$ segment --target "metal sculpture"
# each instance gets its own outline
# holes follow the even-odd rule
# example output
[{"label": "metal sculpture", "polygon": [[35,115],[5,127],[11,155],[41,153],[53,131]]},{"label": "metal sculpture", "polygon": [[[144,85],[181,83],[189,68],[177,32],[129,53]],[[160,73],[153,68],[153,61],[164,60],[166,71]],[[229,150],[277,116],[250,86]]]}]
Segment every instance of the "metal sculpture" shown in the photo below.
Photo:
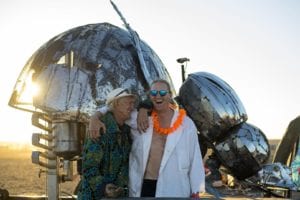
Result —
[{"label": "metal sculpture", "polygon": [[242,180],[251,176],[257,173],[262,167],[269,157],[270,151],[268,140],[260,129],[248,123],[244,122],[228,131],[228,136],[220,141],[216,142],[215,146],[215,151],[224,166],[232,172],[233,176],[241,180]]},{"label": "metal sculpture", "polygon": [[279,162],[288,165],[290,165],[292,160],[290,158],[296,157],[295,156],[295,154],[297,150],[297,144],[299,143],[300,135],[300,116],[298,116],[290,122],[284,134],[282,139],[279,144],[275,152],[273,162]]},{"label": "metal sculpture", "polygon": [[[75,114],[77,118],[80,118],[80,114],[91,114],[95,108],[104,104],[106,94],[115,87],[122,87],[130,89],[141,98],[145,98],[149,83],[144,75],[143,70],[140,65],[130,34],[124,30],[108,23],[101,23],[97,24],[91,24],[74,28],[56,36],[46,43],[38,50],[31,57],[23,69],[19,77],[9,104],[14,107],[34,112],[38,110],[54,113],[58,112],[70,115]],[[156,54],[145,42],[141,41],[141,47],[147,68],[148,73],[153,80],[159,77],[172,82],[168,72],[159,58]],[[41,93],[33,99],[33,104],[29,105],[22,101],[22,96],[28,80],[38,83]]]},{"label": "metal sculpture", "polygon": [[[108,23],[89,24],[71,29],[52,38],[33,54],[24,67],[17,81],[9,102],[10,106],[33,113],[32,118],[32,124],[44,130],[45,134],[32,134],[32,144],[45,150],[45,152],[36,151],[32,152],[32,162],[47,168],[48,192],[48,199],[59,199],[59,183],[66,181],[72,181],[73,167],[72,161],[79,161],[82,143],[86,130],[86,122],[95,109],[102,106],[105,102],[105,97],[113,88],[120,87],[129,89],[141,99],[147,98],[146,92],[149,88],[151,81],[158,78],[165,79],[171,83],[171,89],[175,92],[172,82],[167,70],[157,55],[145,42],[140,40],[136,32],[131,28],[115,5],[111,2],[125,24],[127,31]],[[243,105],[234,91],[225,81],[210,73],[200,72],[189,75],[180,88],[178,99],[196,125],[201,135],[213,148],[220,162],[236,177],[240,179],[248,178],[261,170],[263,164],[269,156],[269,147],[267,139],[259,129],[247,123],[247,115]],[[32,88],[33,84],[39,85],[40,92],[31,98],[26,98]],[[177,62],[182,63],[190,60],[185,58]],[[64,170],[62,174],[58,171],[61,165]],[[185,79],[184,70],[181,77]]]},{"label": "metal sculpture", "polygon": [[247,115],[243,105],[236,93],[225,81],[215,75],[205,72],[196,72],[189,75],[180,88],[178,100],[195,123],[199,131],[199,142],[212,148],[213,152],[212,156],[207,160],[207,164],[213,166],[213,171],[218,173],[212,176],[222,178],[219,169],[221,165],[225,167],[228,173],[232,174],[236,178],[240,180],[246,180],[253,185],[267,191],[269,186],[287,188],[291,190],[295,190],[295,186],[292,181],[287,167],[277,163],[273,164],[266,164],[270,154],[270,147],[267,139],[263,132],[257,127],[251,124],[247,123]]},{"label": "metal sculpture", "polygon": [[[172,90],[174,89],[171,79],[165,67],[154,51],[144,42],[140,41],[141,52],[147,67],[142,69],[131,35],[127,31],[108,23],[100,23],[98,24],[90,24],[74,28],[56,36],[46,43],[32,55],[20,74],[9,102],[10,106],[23,110],[32,112],[32,124],[44,130],[46,134],[33,134],[32,141],[34,145],[46,150],[45,152],[36,151],[32,152],[32,162],[47,168],[48,194],[48,199],[57,199],[59,195],[59,185],[61,181],[72,181],[73,168],[72,161],[79,161],[82,143],[86,130],[85,124],[95,109],[104,105],[106,96],[113,88],[120,87],[129,89],[141,99],[146,98],[146,92],[150,85],[149,80],[160,78],[170,81]],[[33,84],[39,85],[39,93],[31,99],[25,99],[26,95]],[[64,172],[60,175],[58,167],[64,165]],[[145,74],[152,77],[145,77]]]},{"label": "metal sculpture", "polygon": [[213,74],[204,72],[191,73],[182,85],[181,85],[179,93],[179,100],[195,123],[199,131],[208,141],[213,142],[224,137],[228,134],[227,131],[234,126],[246,121],[247,119],[247,115],[243,105],[236,93],[225,81]]},{"label": "metal sculpture", "polygon": [[254,176],[249,178],[249,180],[260,185],[266,187],[264,186],[283,188],[288,188],[291,190],[297,190],[297,187],[293,181],[292,182],[291,175],[292,173],[290,168],[285,165],[281,164],[283,163],[275,162],[277,163],[271,163],[263,165],[261,170]]}]

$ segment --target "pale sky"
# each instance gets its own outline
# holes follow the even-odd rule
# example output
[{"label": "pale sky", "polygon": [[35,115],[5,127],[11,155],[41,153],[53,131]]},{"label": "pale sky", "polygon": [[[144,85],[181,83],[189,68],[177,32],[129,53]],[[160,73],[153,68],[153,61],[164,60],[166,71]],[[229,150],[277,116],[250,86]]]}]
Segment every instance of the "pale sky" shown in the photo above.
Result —
[{"label": "pale sky", "polygon": [[[300,1],[295,0],[164,0],[114,0],[126,19],[139,35],[159,56],[167,68],[178,92],[181,82],[181,75],[180,66],[175,60],[180,57],[188,57],[190,61],[187,67],[187,73],[202,71],[213,73],[228,83],[235,91],[243,103],[248,115],[248,122],[260,128],[269,139],[282,137],[290,121],[298,116],[300,112]],[[0,89],[1,93],[0,104],[0,141],[21,141],[31,143],[31,135],[39,129],[31,127],[31,114],[9,107],[8,102],[17,78],[30,56],[41,46],[53,37],[67,30],[86,24],[107,22],[123,28],[122,22],[108,0],[88,0],[84,1],[68,0],[0,0],[0,52],[1,58]]]}]

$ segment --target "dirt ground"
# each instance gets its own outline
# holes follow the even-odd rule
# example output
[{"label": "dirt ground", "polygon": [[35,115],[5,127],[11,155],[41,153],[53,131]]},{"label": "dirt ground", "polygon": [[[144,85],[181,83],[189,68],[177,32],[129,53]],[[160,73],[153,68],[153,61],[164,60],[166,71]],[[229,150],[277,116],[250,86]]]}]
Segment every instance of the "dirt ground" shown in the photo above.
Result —
[{"label": "dirt ground", "polygon": [[[46,193],[46,175],[43,171],[46,169],[31,163],[31,148],[22,148],[18,149],[14,148],[0,147],[0,188],[8,190],[10,195],[42,195]],[[79,180],[79,176],[72,182],[66,182],[61,185],[60,192],[65,195],[72,194]]]},{"label": "dirt ground", "polygon": [[[8,190],[10,195],[45,195],[47,186],[46,175],[44,172],[42,172],[46,169],[39,166],[31,163],[31,151],[33,150],[31,146],[22,147],[14,148],[16,147],[6,146],[0,145],[0,189],[4,189]],[[79,180],[79,176],[77,176],[74,181],[62,183],[60,186],[60,191],[61,195],[66,195],[73,194]],[[271,150],[271,154],[269,162],[271,162],[278,140],[274,141],[270,141]],[[226,189],[226,191],[233,194],[238,192],[235,190],[230,190]]]}]

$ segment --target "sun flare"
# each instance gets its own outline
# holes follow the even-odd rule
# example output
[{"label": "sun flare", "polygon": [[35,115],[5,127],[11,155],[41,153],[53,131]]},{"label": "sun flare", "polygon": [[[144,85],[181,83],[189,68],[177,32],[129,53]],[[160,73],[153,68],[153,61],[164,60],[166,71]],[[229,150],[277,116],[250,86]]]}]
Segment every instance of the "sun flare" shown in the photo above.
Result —
[{"label": "sun flare", "polygon": [[32,103],[33,97],[37,96],[39,92],[39,88],[37,84],[32,81],[32,74],[34,72],[30,72],[31,74],[28,76],[27,77],[22,88],[22,92],[20,97],[20,101],[23,102]]}]

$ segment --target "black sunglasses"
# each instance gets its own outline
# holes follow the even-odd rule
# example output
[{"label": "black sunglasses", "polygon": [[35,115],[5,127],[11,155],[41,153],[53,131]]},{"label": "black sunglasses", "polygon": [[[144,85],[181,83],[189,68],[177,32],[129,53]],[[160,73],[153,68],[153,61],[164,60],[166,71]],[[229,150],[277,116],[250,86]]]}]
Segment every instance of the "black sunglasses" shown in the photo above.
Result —
[{"label": "black sunglasses", "polygon": [[168,92],[167,90],[158,90],[160,91],[156,90],[150,90],[150,95],[153,96],[157,96],[158,92],[161,97],[165,96]]}]

